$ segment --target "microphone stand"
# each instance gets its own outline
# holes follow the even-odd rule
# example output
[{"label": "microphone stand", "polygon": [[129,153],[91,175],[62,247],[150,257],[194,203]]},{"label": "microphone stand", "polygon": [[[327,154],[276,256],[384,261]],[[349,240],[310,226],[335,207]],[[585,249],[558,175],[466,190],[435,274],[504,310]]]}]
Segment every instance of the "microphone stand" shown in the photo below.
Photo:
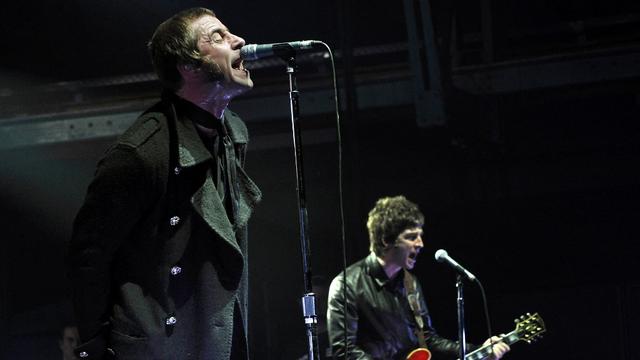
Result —
[{"label": "microphone stand", "polygon": [[296,178],[297,182],[296,187],[298,199],[298,208],[302,257],[303,262],[304,294],[301,299],[307,340],[307,355],[309,360],[319,360],[319,355],[317,331],[317,320],[315,296],[312,290],[310,258],[310,241],[308,237],[308,218],[306,204],[306,200],[301,142],[301,136],[299,126],[300,115],[299,106],[299,93],[297,88],[296,75],[297,67],[295,55],[295,50],[291,46],[274,49],[274,54],[278,56],[287,63],[286,71],[289,78],[289,89],[290,110],[295,160]]},{"label": "microphone stand", "polygon": [[458,335],[460,347],[459,356],[459,360],[465,360],[466,350],[465,326],[464,317],[464,306],[463,285],[462,276],[458,273],[456,278],[457,298],[457,305],[458,327]]}]

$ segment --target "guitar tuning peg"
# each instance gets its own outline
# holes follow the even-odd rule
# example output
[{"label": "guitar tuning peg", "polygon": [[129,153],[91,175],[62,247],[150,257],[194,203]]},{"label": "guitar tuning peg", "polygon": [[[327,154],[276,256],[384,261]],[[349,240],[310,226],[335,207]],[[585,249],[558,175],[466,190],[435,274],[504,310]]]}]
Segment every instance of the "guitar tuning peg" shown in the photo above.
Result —
[{"label": "guitar tuning peg", "polygon": [[515,318],[517,319],[514,319],[514,323],[517,323],[515,324],[519,323],[519,319]]},{"label": "guitar tuning peg", "polygon": [[528,317],[531,316],[531,315],[528,311],[526,314]]}]

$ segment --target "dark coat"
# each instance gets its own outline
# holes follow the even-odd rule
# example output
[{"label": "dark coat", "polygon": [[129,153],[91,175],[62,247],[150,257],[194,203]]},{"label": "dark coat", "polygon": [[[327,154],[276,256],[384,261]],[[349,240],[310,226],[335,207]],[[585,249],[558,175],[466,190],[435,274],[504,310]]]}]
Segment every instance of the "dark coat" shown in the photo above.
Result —
[{"label": "dark coat", "polygon": [[76,352],[92,359],[102,357],[107,346],[114,349],[119,359],[195,359],[202,358],[229,359],[232,346],[246,354],[247,273],[247,246],[246,225],[254,207],[260,200],[261,192],[242,169],[249,135],[244,124],[233,112],[225,111],[225,123],[235,148],[238,190],[237,217],[234,227],[228,217],[215,185],[215,160],[204,145],[192,121],[176,111],[172,103],[179,101],[174,97],[164,100],[145,112],[119,139],[99,163],[84,203],[75,220],[70,255],[74,305],[82,343]]}]

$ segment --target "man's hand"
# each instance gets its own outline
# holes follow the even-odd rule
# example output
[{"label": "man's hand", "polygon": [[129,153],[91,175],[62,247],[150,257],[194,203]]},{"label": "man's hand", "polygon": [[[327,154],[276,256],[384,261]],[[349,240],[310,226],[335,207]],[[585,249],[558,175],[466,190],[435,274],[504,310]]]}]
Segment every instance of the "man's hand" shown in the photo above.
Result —
[{"label": "man's hand", "polygon": [[506,343],[502,342],[501,338],[496,336],[494,336],[484,341],[483,346],[489,345],[489,344],[493,343],[493,355],[489,358],[496,360],[500,359],[504,354],[510,350],[510,348]]}]

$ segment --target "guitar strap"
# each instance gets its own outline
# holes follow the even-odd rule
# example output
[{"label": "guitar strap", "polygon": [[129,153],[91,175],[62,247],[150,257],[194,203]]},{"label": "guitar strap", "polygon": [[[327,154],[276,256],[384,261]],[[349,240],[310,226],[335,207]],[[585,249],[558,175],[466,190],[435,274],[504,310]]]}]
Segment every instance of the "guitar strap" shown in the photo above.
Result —
[{"label": "guitar strap", "polygon": [[421,314],[422,314],[420,303],[419,294],[417,290],[416,281],[410,272],[405,269],[404,272],[404,284],[409,305],[411,309],[414,316],[417,327],[414,330],[415,334],[418,339],[419,345],[422,348],[427,348],[424,335],[424,322]]}]

